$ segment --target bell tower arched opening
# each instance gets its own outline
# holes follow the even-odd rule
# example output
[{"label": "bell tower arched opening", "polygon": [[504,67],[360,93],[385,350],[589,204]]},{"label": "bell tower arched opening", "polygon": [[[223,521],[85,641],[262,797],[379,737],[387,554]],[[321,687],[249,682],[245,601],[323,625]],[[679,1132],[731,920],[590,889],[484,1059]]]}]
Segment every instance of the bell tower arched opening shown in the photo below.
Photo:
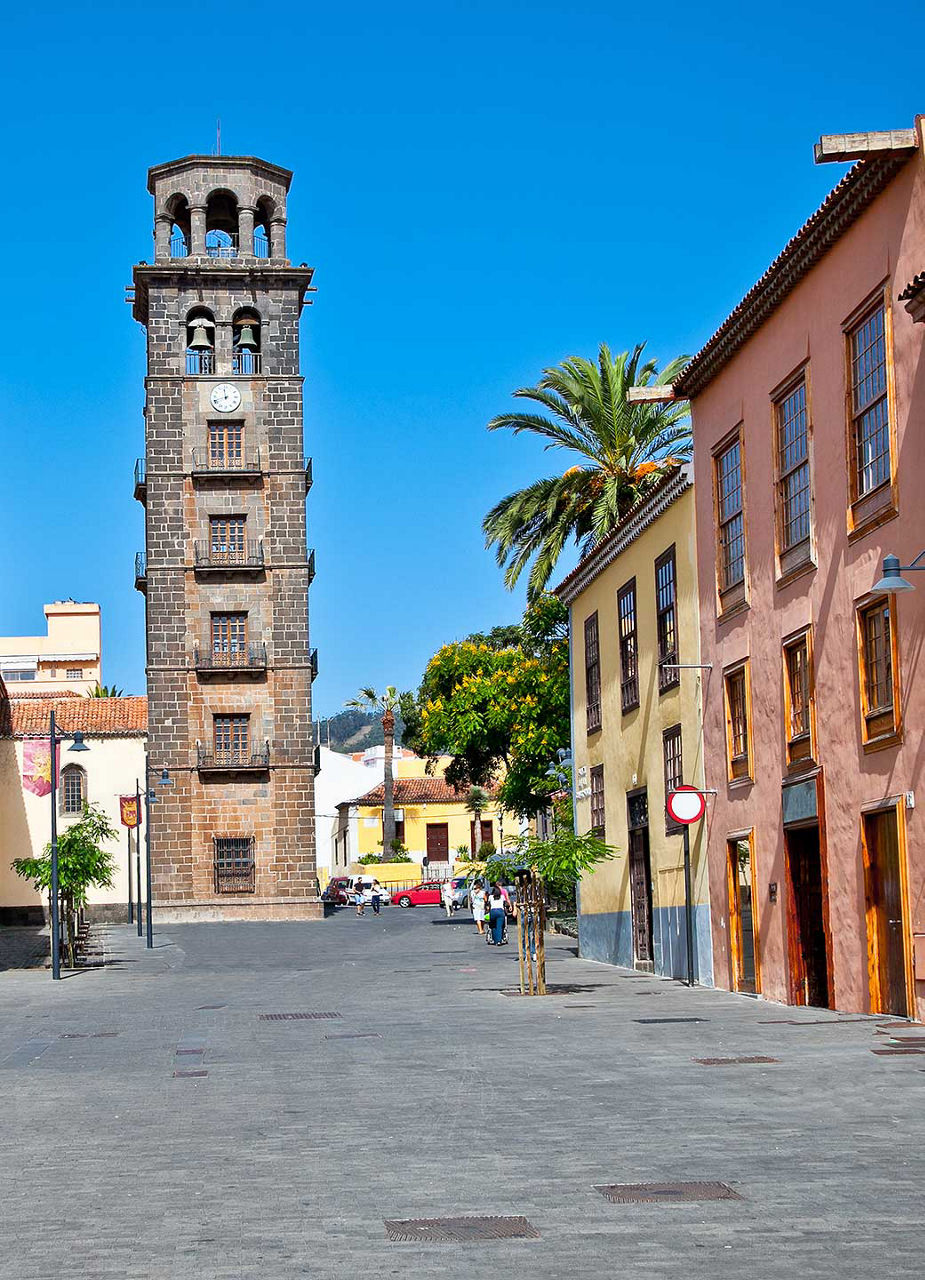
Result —
[{"label": "bell tower arched opening", "polygon": [[169,237],[169,257],[174,258],[185,258],[191,253],[191,214],[189,202],[186,196],[178,192],[167,201],[166,212],[170,220]]},{"label": "bell tower arched opening", "polygon": [[213,191],[206,199],[206,223],[205,246],[207,256],[215,258],[235,258],[238,254],[238,230],[239,222],[238,199],[231,191],[223,189]]},{"label": "bell tower arched opening", "polygon": [[199,307],[193,309],[186,318],[186,375],[211,375],[215,373],[215,324],[213,315],[207,308]]},{"label": "bell tower arched opening", "polygon": [[245,308],[236,312],[232,321],[233,344],[232,349],[232,373],[241,376],[256,376],[262,372],[261,327],[258,313],[253,308]]}]

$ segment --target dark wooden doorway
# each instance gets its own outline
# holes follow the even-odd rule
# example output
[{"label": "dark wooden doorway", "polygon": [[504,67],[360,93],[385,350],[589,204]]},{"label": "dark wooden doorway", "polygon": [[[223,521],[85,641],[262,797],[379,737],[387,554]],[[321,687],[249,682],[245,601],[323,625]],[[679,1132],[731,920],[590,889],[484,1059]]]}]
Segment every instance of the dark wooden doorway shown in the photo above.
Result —
[{"label": "dark wooden doorway", "polygon": [[734,991],[756,995],[760,989],[758,974],[758,932],[753,890],[754,870],[751,836],[745,836],[727,840],[728,866],[729,927],[731,959],[731,984]]},{"label": "dark wooden doorway", "polygon": [[906,931],[897,809],[891,808],[863,815],[864,854],[866,886],[868,947],[872,1012],[888,1013],[903,1017],[909,1016],[905,945]]},{"label": "dark wooden doorway", "polygon": [[627,794],[627,804],[629,835],[629,867],[634,953],[635,962],[650,968],[653,961],[652,932],[652,895],[648,824],[647,791],[643,790]]},{"label": "dark wooden doorway", "polygon": [[449,862],[449,828],[447,823],[428,823],[426,827],[426,846],[429,865]]},{"label": "dark wooden doorway", "polygon": [[818,823],[810,826],[784,829],[788,886],[788,922],[791,998],[793,1004],[825,1008],[831,1007],[831,994],[829,981],[822,859]]}]

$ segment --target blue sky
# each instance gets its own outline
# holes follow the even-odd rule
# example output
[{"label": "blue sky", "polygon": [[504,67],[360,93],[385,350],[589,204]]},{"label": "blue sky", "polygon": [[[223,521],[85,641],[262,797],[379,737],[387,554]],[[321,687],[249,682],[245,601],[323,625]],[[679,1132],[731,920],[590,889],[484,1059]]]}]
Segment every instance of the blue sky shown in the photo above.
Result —
[{"label": "blue sky", "polygon": [[318,292],[303,324],[306,450],[315,459],[308,528],[319,566],[311,600],[313,639],[321,654],[315,713],[332,714],[361,684],[413,686],[439,644],[520,616],[521,595],[508,593],[480,532],[481,516],[501,495],[569,464],[529,440],[485,433],[484,424],[545,366],[572,354],[593,354],[603,339],[618,351],[644,339],[660,360],[697,349],[843,172],[843,166],[813,166],[812,143],[820,133],[910,126],[925,101],[910,73],[925,33],[922,7],[899,4],[872,30],[870,5],[635,5],[496,1],[254,5],[230,2],[181,8],[146,4],[21,6],[5,15],[2,66],[4,88],[5,338],[0,350],[0,635],[40,631],[43,601],[70,596],[102,602],[105,679],[136,693],[144,687],[143,600],[132,588],[132,553],[143,544],[142,510],[131,498],[133,460],[142,451],[143,335],[122,298],[134,261],[151,257],[152,212],[144,178],[148,165],[213,148],[219,115],[225,153],[255,153],[296,171],[289,207],[289,254],[315,266]]}]

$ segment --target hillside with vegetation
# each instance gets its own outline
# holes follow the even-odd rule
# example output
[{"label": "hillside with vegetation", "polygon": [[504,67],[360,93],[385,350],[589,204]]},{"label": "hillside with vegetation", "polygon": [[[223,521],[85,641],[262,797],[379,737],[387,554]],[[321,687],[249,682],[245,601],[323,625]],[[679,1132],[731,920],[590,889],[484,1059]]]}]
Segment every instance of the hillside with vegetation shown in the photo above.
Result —
[{"label": "hillside with vegetation", "polygon": [[[347,754],[383,744],[384,738],[381,717],[372,713],[367,713],[357,709],[346,709],[333,716],[315,721],[313,728],[315,741],[327,746],[330,731],[330,749]],[[396,713],[396,744],[400,743],[404,726],[400,716]]]}]

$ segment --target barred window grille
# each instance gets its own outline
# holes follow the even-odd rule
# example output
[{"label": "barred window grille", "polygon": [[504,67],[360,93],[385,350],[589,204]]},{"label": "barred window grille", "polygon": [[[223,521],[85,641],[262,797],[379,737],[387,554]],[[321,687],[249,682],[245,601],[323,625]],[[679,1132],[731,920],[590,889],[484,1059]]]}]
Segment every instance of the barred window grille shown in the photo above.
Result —
[{"label": "barred window grille", "polygon": [[811,485],[808,452],[808,434],[805,379],[802,380],[776,404],[778,476],[778,499],[780,526],[780,550],[784,552],[810,538],[810,517]]},{"label": "barred window grille", "polygon": [[601,688],[599,642],[598,617],[596,612],[586,619],[584,624],[585,646],[586,698],[587,732],[591,733],[601,729]]},{"label": "barred window grille", "polygon": [[214,872],[216,893],[230,893],[255,892],[254,837],[214,837]]},{"label": "barred window grille", "polygon": [[604,765],[598,765],[590,768],[590,790],[591,828],[594,833],[603,839],[605,834],[605,804],[604,781]]},{"label": "barred window grille", "polygon": [[657,638],[659,669],[659,691],[663,692],[679,683],[679,672],[676,666],[670,665],[678,662],[676,599],[676,575],[675,548],[671,547],[655,563],[656,606],[657,612]]},{"label": "barred window grille", "polygon": [[636,584],[635,578],[618,592],[618,609],[619,643],[621,675],[621,706],[624,713],[639,705],[638,665],[637,650]]},{"label": "barred window grille", "polygon": [[85,795],[85,776],[83,770],[78,766],[68,766],[61,772],[61,788],[62,802],[61,809],[64,814],[82,814]]},{"label": "barred window grille", "polygon": [[857,496],[862,497],[890,479],[890,437],[888,404],[884,305],[879,302],[849,333],[851,372],[853,432],[855,450],[854,488]]}]

